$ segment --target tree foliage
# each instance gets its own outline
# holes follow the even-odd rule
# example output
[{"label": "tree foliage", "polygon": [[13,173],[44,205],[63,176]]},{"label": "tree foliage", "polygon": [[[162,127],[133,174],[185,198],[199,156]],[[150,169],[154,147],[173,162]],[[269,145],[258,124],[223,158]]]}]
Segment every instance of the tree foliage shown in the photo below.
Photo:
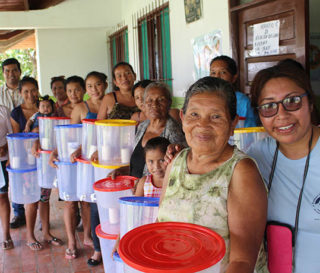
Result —
[{"label": "tree foliage", "polygon": [[[10,58],[15,58],[20,62],[22,74],[22,77],[27,75],[32,77],[37,78],[37,72],[36,55],[36,51],[33,49],[10,49],[12,50],[8,50],[4,53],[0,53],[0,63],[2,63],[5,59]],[[0,85],[4,85],[4,80],[2,72],[2,69],[0,69]]]}]

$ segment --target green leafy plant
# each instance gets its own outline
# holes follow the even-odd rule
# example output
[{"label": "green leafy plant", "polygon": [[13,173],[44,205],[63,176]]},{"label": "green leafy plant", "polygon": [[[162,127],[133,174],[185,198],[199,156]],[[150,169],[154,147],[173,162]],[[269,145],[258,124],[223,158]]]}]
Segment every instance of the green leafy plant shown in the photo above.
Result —
[{"label": "green leafy plant", "polygon": [[[33,76],[31,77],[37,78],[37,70],[36,55],[36,51],[33,49],[10,49],[12,50],[8,50],[4,53],[0,53],[0,63],[2,63],[5,59],[10,58],[15,58],[20,62],[22,74],[21,77],[26,76],[24,75]],[[5,83],[3,78],[2,69],[0,69],[0,85],[2,85]]]}]

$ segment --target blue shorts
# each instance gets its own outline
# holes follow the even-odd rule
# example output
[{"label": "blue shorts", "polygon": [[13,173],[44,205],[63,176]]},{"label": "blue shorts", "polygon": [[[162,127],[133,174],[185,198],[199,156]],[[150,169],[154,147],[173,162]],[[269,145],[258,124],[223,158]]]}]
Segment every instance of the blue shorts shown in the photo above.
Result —
[{"label": "blue shorts", "polygon": [[5,186],[1,187],[0,190],[0,194],[7,193],[8,193],[8,188],[9,184],[8,173],[6,169],[6,166],[7,160],[3,161],[1,161],[1,165],[5,180]]}]

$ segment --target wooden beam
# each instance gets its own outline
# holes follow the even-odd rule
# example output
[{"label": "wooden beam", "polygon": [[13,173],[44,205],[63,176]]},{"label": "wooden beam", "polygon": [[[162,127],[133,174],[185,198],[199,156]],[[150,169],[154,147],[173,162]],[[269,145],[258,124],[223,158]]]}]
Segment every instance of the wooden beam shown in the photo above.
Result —
[{"label": "wooden beam", "polygon": [[29,1],[27,0],[23,0],[24,6],[26,11],[30,10],[29,9]]}]

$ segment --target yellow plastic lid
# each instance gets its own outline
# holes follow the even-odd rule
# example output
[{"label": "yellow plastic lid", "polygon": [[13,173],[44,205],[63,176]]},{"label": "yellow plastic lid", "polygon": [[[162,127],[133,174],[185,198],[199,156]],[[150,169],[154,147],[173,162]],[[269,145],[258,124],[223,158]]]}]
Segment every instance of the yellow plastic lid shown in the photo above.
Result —
[{"label": "yellow plastic lid", "polygon": [[100,120],[95,122],[96,125],[107,126],[134,126],[138,123],[137,122],[133,120],[115,119],[109,119],[105,120]]},{"label": "yellow plastic lid", "polygon": [[112,165],[103,165],[99,164],[99,161],[91,161],[91,164],[95,167],[109,169],[115,169],[125,166],[129,166],[129,164],[119,165],[120,166]]},{"label": "yellow plastic lid", "polygon": [[236,128],[234,131],[235,135],[237,132],[237,134],[246,133],[252,133],[265,132],[265,131],[264,127],[248,127],[246,128]]}]

